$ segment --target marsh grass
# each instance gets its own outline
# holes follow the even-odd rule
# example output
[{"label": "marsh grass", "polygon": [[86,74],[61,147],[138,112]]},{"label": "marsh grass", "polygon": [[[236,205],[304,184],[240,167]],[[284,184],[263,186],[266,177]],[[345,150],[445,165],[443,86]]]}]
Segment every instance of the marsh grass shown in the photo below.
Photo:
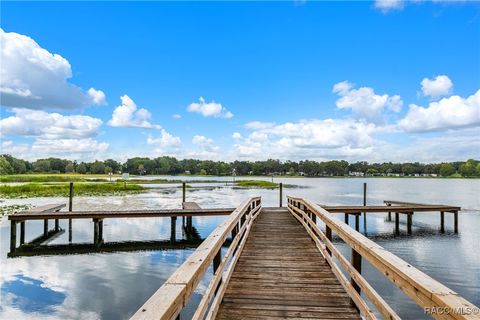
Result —
[{"label": "marsh grass", "polygon": [[[10,186],[8,185],[0,185],[0,196],[3,198],[17,198],[40,197],[67,196],[69,195],[69,184],[52,184],[28,183],[27,184]],[[126,187],[122,181],[118,183],[83,183],[75,184],[74,189],[74,194],[77,195],[89,196],[106,195],[110,195],[140,192],[145,189],[141,186],[136,184],[126,184]]]}]

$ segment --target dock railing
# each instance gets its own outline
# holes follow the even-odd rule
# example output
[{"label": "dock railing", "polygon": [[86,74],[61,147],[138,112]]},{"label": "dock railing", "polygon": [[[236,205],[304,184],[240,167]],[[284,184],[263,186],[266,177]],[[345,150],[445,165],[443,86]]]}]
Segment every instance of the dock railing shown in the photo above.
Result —
[{"label": "dock railing", "polygon": [[[227,220],[220,224],[196,250],[144,304],[130,319],[179,319],[181,312],[188,302],[191,296],[203,278],[210,265],[213,264],[213,275],[192,319],[214,319],[232,273],[245,244],[253,222],[261,211],[261,197],[254,197],[245,201],[227,217]],[[222,257],[222,245],[231,234],[232,240],[223,259]]]},{"label": "dock railing", "polygon": [[[375,315],[361,295],[362,290],[364,295],[385,319],[401,319],[378,293],[373,288],[361,274],[362,258],[368,262],[421,307],[432,317],[438,319],[479,319],[472,311],[479,309],[455,292],[443,285],[353,229],[346,224],[335,219],[333,215],[318,205],[306,199],[295,197],[288,197],[288,210],[305,228],[315,242],[318,248],[326,259],[335,274],[365,319],[376,319]],[[352,250],[351,261],[348,261],[334,245],[332,241],[332,233],[334,233],[344,241]],[[317,226],[317,216],[325,225],[325,233]],[[347,275],[341,270],[340,265],[346,271]],[[340,267],[334,259],[339,262]]]}]

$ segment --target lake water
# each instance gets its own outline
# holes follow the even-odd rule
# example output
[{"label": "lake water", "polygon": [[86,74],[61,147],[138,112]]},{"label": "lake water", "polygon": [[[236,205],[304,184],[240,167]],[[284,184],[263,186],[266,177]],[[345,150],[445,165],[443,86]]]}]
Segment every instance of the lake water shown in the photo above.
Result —
[{"label": "lake water", "polygon": [[[168,240],[170,236],[170,218],[108,219],[104,222],[104,242],[141,241],[138,245],[130,244],[127,251],[57,255],[51,252],[47,255],[7,258],[9,249],[10,225],[5,216],[0,223],[1,242],[0,251],[0,319],[128,319],[164,282],[175,269],[192,253],[194,249],[159,249],[147,241]],[[284,189],[284,194],[302,196],[319,203],[331,205],[361,205],[363,201],[363,183],[368,182],[367,204],[383,204],[383,200],[397,200],[462,206],[462,210],[459,214],[459,234],[453,233],[453,214],[445,213],[446,233],[439,233],[440,213],[416,213],[413,218],[413,234],[406,235],[406,217],[401,217],[401,235],[394,236],[394,223],[386,220],[386,214],[368,214],[367,219],[367,236],[387,249],[455,291],[475,305],[480,306],[480,180],[444,179],[372,179],[298,178],[274,179],[301,187]],[[147,192],[133,195],[100,197],[76,197],[73,202],[74,210],[111,210],[181,208],[181,190],[177,184],[167,185],[147,185],[154,188]],[[236,189],[226,184],[194,184],[187,192],[187,200],[197,202],[203,207],[235,207],[248,197],[261,195],[263,206],[278,206],[278,190]],[[372,285],[403,319],[428,319],[421,308],[364,261],[362,273]],[[73,243],[91,243],[93,238],[93,222],[85,220],[73,220]],[[202,217],[193,219],[193,223],[200,236],[204,239],[225,217]],[[0,205],[66,203],[66,198],[5,199]],[[195,293],[191,303],[181,318],[188,319],[206,286],[211,270]],[[26,242],[43,233],[43,222],[27,222]],[[52,240],[49,244],[68,244],[68,231]],[[182,239],[181,219],[177,219],[177,239]],[[349,259],[349,250],[339,243],[340,248]],[[60,221],[61,228],[68,230],[67,221]],[[207,177],[216,180],[231,180],[231,178]],[[359,229],[364,233],[363,218]],[[343,220],[343,214],[337,217]]]}]

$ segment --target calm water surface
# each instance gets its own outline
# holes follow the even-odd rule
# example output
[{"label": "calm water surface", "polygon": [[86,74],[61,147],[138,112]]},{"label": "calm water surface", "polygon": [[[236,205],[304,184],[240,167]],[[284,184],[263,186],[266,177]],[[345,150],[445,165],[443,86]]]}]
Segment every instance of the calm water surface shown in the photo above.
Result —
[{"label": "calm water surface", "polygon": [[[194,249],[158,249],[61,255],[52,254],[39,256],[8,258],[10,230],[8,220],[3,218],[0,224],[1,241],[0,252],[0,319],[128,319],[163,283],[176,268],[192,253]],[[475,305],[480,306],[480,180],[432,179],[362,179],[292,178],[274,180],[302,187],[285,189],[285,194],[303,196],[322,204],[337,205],[362,205],[362,183],[368,182],[368,204],[382,204],[383,200],[396,200],[457,205],[463,208],[459,215],[459,234],[453,234],[453,215],[446,213],[446,234],[439,233],[439,213],[415,213],[413,220],[413,235],[407,235],[405,216],[401,222],[401,236],[393,236],[394,223],[386,221],[386,214],[368,214],[366,236],[457,292]],[[74,210],[111,210],[180,208],[181,192],[177,185],[147,185],[154,188],[143,194],[109,197],[75,197]],[[261,195],[264,206],[278,206],[278,190],[235,189],[225,184],[193,184],[187,195],[188,200],[197,202],[203,207],[235,207],[247,197]],[[108,242],[168,240],[170,236],[170,218],[143,219],[107,219],[104,223],[104,240]],[[421,309],[365,261],[361,271],[372,285],[404,319],[428,319]],[[93,238],[93,223],[86,220],[73,220],[73,243],[91,243]],[[220,217],[193,218],[194,225],[201,237],[205,238],[224,218]],[[66,203],[66,198],[37,198],[27,199],[4,200],[0,205],[27,204]],[[211,270],[197,290],[183,317],[187,320],[206,287]],[[27,222],[26,242],[42,233],[43,222]],[[68,234],[64,232],[48,244],[68,244]],[[178,218],[177,239],[185,238]],[[350,250],[339,243],[340,248],[348,258]],[[68,229],[66,222],[61,220],[61,228]],[[230,180],[230,178],[208,177],[217,180]],[[365,232],[362,218],[360,230]]]}]

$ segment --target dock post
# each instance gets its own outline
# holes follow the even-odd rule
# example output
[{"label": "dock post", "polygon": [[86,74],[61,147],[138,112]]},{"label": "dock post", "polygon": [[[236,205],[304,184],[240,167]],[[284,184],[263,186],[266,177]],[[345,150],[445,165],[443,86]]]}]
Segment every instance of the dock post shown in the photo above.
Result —
[{"label": "dock post", "polygon": [[58,232],[60,228],[59,227],[59,219],[55,219],[55,231]]},{"label": "dock post", "polygon": [[457,233],[458,233],[458,211],[454,211],[453,214],[454,212],[454,232]]},{"label": "dock post", "polygon": [[170,241],[172,244],[176,242],[176,217],[172,216],[171,219],[171,234]]},{"label": "dock post", "polygon": [[345,213],[344,220],[344,221],[348,226],[349,224],[349,214],[347,213]]},{"label": "dock post", "polygon": [[283,191],[283,184],[281,181],[279,184],[279,207],[282,207]]},{"label": "dock post", "polygon": [[[326,237],[331,243],[332,239],[332,231],[330,227],[326,226]],[[328,247],[327,245],[326,249],[327,253],[331,256],[331,251]]]},{"label": "dock post", "polygon": [[[352,249],[351,262],[352,266],[361,274],[361,270],[362,258],[361,256],[356,250]],[[360,288],[353,278],[351,278],[351,283],[353,287],[359,294],[361,293],[361,289]],[[353,299],[352,301],[351,299],[351,304],[354,305]]]},{"label": "dock post", "polygon": [[12,220],[11,221],[11,231],[10,236],[11,234],[10,245],[10,253],[14,253],[16,249],[16,228],[16,221]]},{"label": "dock post", "polygon": [[[68,210],[70,213],[73,209],[73,182],[70,182],[69,187],[69,205]],[[70,217],[69,222],[69,242],[72,242],[72,220]]]},{"label": "dock post", "polygon": [[[367,194],[367,184],[368,183],[364,182],[363,187],[363,206],[366,206],[367,202],[367,198],[366,200]],[[364,220],[364,230],[365,234],[367,230],[367,219],[366,214],[367,216],[366,210],[363,214]]]},{"label": "dock post", "polygon": [[96,219],[93,219],[94,227],[94,237],[93,241],[95,245],[98,245],[99,241],[99,237],[98,236],[99,230],[98,219],[94,218]]},{"label": "dock post", "polygon": [[444,223],[444,213],[442,210],[440,213],[440,232],[443,233],[445,232]]},{"label": "dock post", "polygon": [[48,235],[48,219],[44,219],[44,231],[43,233],[45,237]]},{"label": "dock post", "polygon": [[412,223],[413,213],[408,213],[407,216],[407,230],[408,234],[411,234],[412,232]]},{"label": "dock post", "polygon": [[395,234],[398,235],[399,233],[399,212],[395,212]]},{"label": "dock post", "polygon": [[360,212],[359,214],[355,214],[355,229],[358,233],[359,229],[359,226]]},{"label": "dock post", "polygon": [[182,202],[186,202],[186,182],[182,182]]},{"label": "dock post", "polygon": [[[392,216],[390,210],[388,213],[388,221],[392,221]],[[387,206],[391,206],[391,203],[388,203]]]},{"label": "dock post", "polygon": [[99,219],[98,224],[98,244],[102,244],[103,242],[103,219]]},{"label": "dock post", "polygon": [[20,245],[23,245],[25,242],[25,223],[26,223],[25,221],[21,221],[20,224]]},{"label": "dock post", "polygon": [[[220,266],[222,258],[221,252],[221,248],[219,248],[218,251],[213,260],[213,273],[214,275],[217,271],[219,266]],[[218,284],[216,289],[215,290],[215,294],[216,294],[218,290],[222,283],[222,279],[221,278]]]}]

